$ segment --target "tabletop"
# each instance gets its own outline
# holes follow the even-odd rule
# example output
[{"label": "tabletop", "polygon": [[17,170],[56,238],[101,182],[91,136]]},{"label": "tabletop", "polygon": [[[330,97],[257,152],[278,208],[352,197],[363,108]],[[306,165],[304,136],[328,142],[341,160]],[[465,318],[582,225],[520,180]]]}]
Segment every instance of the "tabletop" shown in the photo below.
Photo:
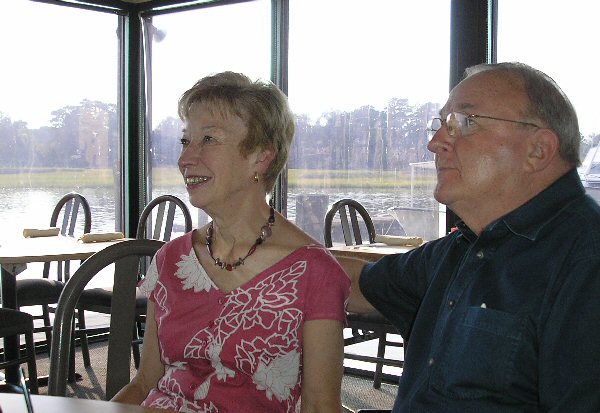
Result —
[{"label": "tabletop", "polygon": [[[31,395],[34,413],[68,413],[72,412],[99,413],[168,413],[174,411],[150,408],[105,401],[53,396],[35,395]],[[0,406],[2,413],[27,413],[27,408],[23,394],[12,394],[0,393]]]},{"label": "tabletop", "polygon": [[49,236],[51,237],[21,238],[12,239],[8,243],[5,239],[0,246],[0,264],[4,266],[8,264],[24,264],[34,262],[46,262],[68,260],[78,260],[85,259],[97,252],[117,242],[125,240],[121,239],[113,241],[83,243],[74,238],[66,236]]},{"label": "tabletop", "polygon": [[15,277],[25,269],[27,263],[78,260],[83,260],[109,246],[128,239],[120,239],[112,241],[84,243],[74,238],[65,236],[52,236],[48,237],[28,238],[17,238],[8,242],[4,240],[0,246],[0,264],[2,271],[2,306],[10,308],[16,308]]},{"label": "tabletop", "polygon": [[368,261],[375,261],[387,255],[394,254],[400,254],[405,253],[415,248],[414,246],[394,246],[381,243],[377,243],[373,244],[354,245],[348,246],[345,245],[341,246],[333,246],[328,248],[335,257],[346,257],[359,258]]},{"label": "tabletop", "polygon": [[[83,260],[113,244],[128,239],[120,239],[113,241],[83,243],[74,237],[57,236],[30,238],[18,237],[9,241],[3,240],[0,246],[1,290],[1,301],[2,307],[17,309],[16,284],[16,276],[26,268],[27,263],[78,260]],[[6,337],[4,341],[5,350],[8,358],[16,358],[18,342],[17,337]],[[16,382],[16,367],[12,366],[6,370],[7,381]]]}]

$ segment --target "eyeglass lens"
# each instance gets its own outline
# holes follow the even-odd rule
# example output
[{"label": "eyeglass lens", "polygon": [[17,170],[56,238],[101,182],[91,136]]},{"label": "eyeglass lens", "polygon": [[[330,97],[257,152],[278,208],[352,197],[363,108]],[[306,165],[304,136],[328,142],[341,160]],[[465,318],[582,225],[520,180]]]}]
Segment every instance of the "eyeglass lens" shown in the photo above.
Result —
[{"label": "eyeglass lens", "polygon": [[434,135],[442,126],[442,120],[439,118],[435,117],[430,120],[429,123],[427,130],[427,136],[429,141],[431,141]]},{"label": "eyeglass lens", "polygon": [[445,123],[447,129],[448,135],[455,136],[457,131],[458,131],[460,135],[466,134],[465,133],[468,128],[468,117],[461,113],[457,112],[449,113],[444,121],[440,118],[435,118],[431,119],[428,129],[428,139],[432,140],[433,136],[443,125]]}]

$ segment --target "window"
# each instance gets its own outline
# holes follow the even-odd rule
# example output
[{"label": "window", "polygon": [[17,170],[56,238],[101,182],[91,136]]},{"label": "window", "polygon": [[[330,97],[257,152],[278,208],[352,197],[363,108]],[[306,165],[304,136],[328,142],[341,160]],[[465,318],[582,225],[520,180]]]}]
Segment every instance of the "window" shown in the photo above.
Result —
[{"label": "window", "polygon": [[120,181],[117,103],[118,45],[117,30],[119,19],[116,15],[21,0],[15,0],[3,5],[0,17],[0,37],[2,41],[2,64],[0,68],[0,212],[1,238],[8,239],[12,236],[20,236],[24,227],[47,227],[55,204],[66,192],[77,191],[86,197],[92,209],[92,229],[96,231],[114,231],[119,225],[116,219],[115,205],[119,205]]},{"label": "window", "polygon": [[[600,93],[600,81],[597,72],[600,62],[600,56],[594,51],[585,47],[586,40],[597,37],[596,22],[600,7],[600,3],[577,0],[569,2],[567,7],[564,2],[555,0],[532,0],[525,2],[516,2],[501,0],[498,5],[498,61],[520,61],[541,70],[553,78],[568,96],[577,111],[582,136],[581,155],[582,162],[590,152],[589,160],[593,158],[600,142],[600,125],[597,119],[597,97]],[[588,193],[600,202],[600,183],[597,177],[597,172],[589,168],[589,163],[580,167],[580,176]],[[545,22],[535,26],[535,35],[532,35],[532,15],[536,22]]]},{"label": "window", "polygon": [[[398,235],[421,235],[428,239],[438,238],[445,225],[443,210],[432,197],[435,180],[434,156],[426,149],[427,141],[426,127],[429,119],[437,114],[447,97],[448,87],[450,3],[431,0],[407,2],[384,0],[367,3],[355,0],[304,0],[290,2],[289,90],[290,104],[297,117],[297,131],[289,162],[287,212],[290,219],[318,240],[323,241],[323,218],[329,205],[342,198],[352,198],[363,204],[373,218],[378,233]],[[342,241],[341,234],[334,234],[333,243]]]},{"label": "window", "polygon": [[178,98],[199,79],[209,74],[227,70],[241,72],[252,78],[270,79],[271,4],[270,0],[259,0],[247,3],[234,4],[155,16],[145,25],[153,35],[151,51],[151,71],[149,77],[151,84],[150,107],[152,131],[150,139],[151,187],[153,197],[163,194],[174,194],[189,204],[196,227],[204,225],[209,219],[204,212],[193,208],[189,203],[188,196],[177,166],[177,161],[181,148],[179,142],[183,125],[177,114]]},{"label": "window", "polygon": [[[373,219],[378,234],[420,235],[428,239],[437,238],[445,229],[445,211],[432,197],[435,180],[434,156],[425,148],[428,143],[426,129],[428,120],[437,114],[447,97],[449,84],[449,2],[427,1],[401,2],[394,0],[383,0],[367,3],[354,0],[304,0],[290,2],[289,65],[289,101],[297,119],[297,129],[288,164],[287,214],[290,219],[316,239],[323,242],[323,221],[329,205],[342,198],[352,198],[362,203]],[[345,351],[375,355],[373,345],[368,342],[347,347]],[[374,368],[372,364],[345,359],[346,367],[368,370]],[[400,348],[388,348],[386,355],[393,358],[399,357]],[[384,366],[384,373],[399,375],[399,368]],[[343,242],[342,234],[334,232],[331,237],[334,243]]]}]

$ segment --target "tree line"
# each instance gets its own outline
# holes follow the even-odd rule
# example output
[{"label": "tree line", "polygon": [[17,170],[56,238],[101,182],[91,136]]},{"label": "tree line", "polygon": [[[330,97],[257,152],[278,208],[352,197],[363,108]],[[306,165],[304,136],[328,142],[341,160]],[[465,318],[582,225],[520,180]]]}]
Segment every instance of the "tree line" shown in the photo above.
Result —
[{"label": "tree line", "polygon": [[[314,122],[308,115],[296,114],[296,131],[287,166],[292,169],[371,170],[408,170],[410,163],[432,161],[434,155],[427,150],[427,121],[438,114],[440,105],[436,103],[412,104],[406,99],[394,99],[390,101],[385,109],[379,110],[367,105],[351,111],[331,111],[323,114]],[[120,145],[118,138],[118,114],[116,105],[84,99],[79,105],[67,106],[52,112],[50,125],[31,130],[23,120],[13,121],[0,111],[0,161],[3,169],[44,168],[114,168],[117,164]],[[181,149],[179,141],[183,124],[178,118],[166,117],[150,134],[150,155],[153,167],[175,167]],[[593,145],[598,144],[600,135],[594,135],[582,140],[582,156]]]}]

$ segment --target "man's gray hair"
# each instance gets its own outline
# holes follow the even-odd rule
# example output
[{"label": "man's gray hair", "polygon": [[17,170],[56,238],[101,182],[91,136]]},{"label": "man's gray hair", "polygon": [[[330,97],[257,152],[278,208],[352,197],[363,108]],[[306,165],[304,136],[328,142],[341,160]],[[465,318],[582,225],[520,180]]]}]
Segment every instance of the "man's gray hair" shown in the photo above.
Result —
[{"label": "man's gray hair", "polygon": [[515,62],[505,62],[495,64],[481,64],[467,68],[465,72],[465,78],[469,77],[478,73],[491,71],[498,72],[505,72],[514,74],[521,78],[529,101],[529,107],[525,108],[523,115],[533,120],[543,121],[544,126],[552,130],[559,136],[559,155],[573,167],[581,165],[579,150],[581,139],[576,111],[567,96],[553,79],[541,71],[523,63]]}]

